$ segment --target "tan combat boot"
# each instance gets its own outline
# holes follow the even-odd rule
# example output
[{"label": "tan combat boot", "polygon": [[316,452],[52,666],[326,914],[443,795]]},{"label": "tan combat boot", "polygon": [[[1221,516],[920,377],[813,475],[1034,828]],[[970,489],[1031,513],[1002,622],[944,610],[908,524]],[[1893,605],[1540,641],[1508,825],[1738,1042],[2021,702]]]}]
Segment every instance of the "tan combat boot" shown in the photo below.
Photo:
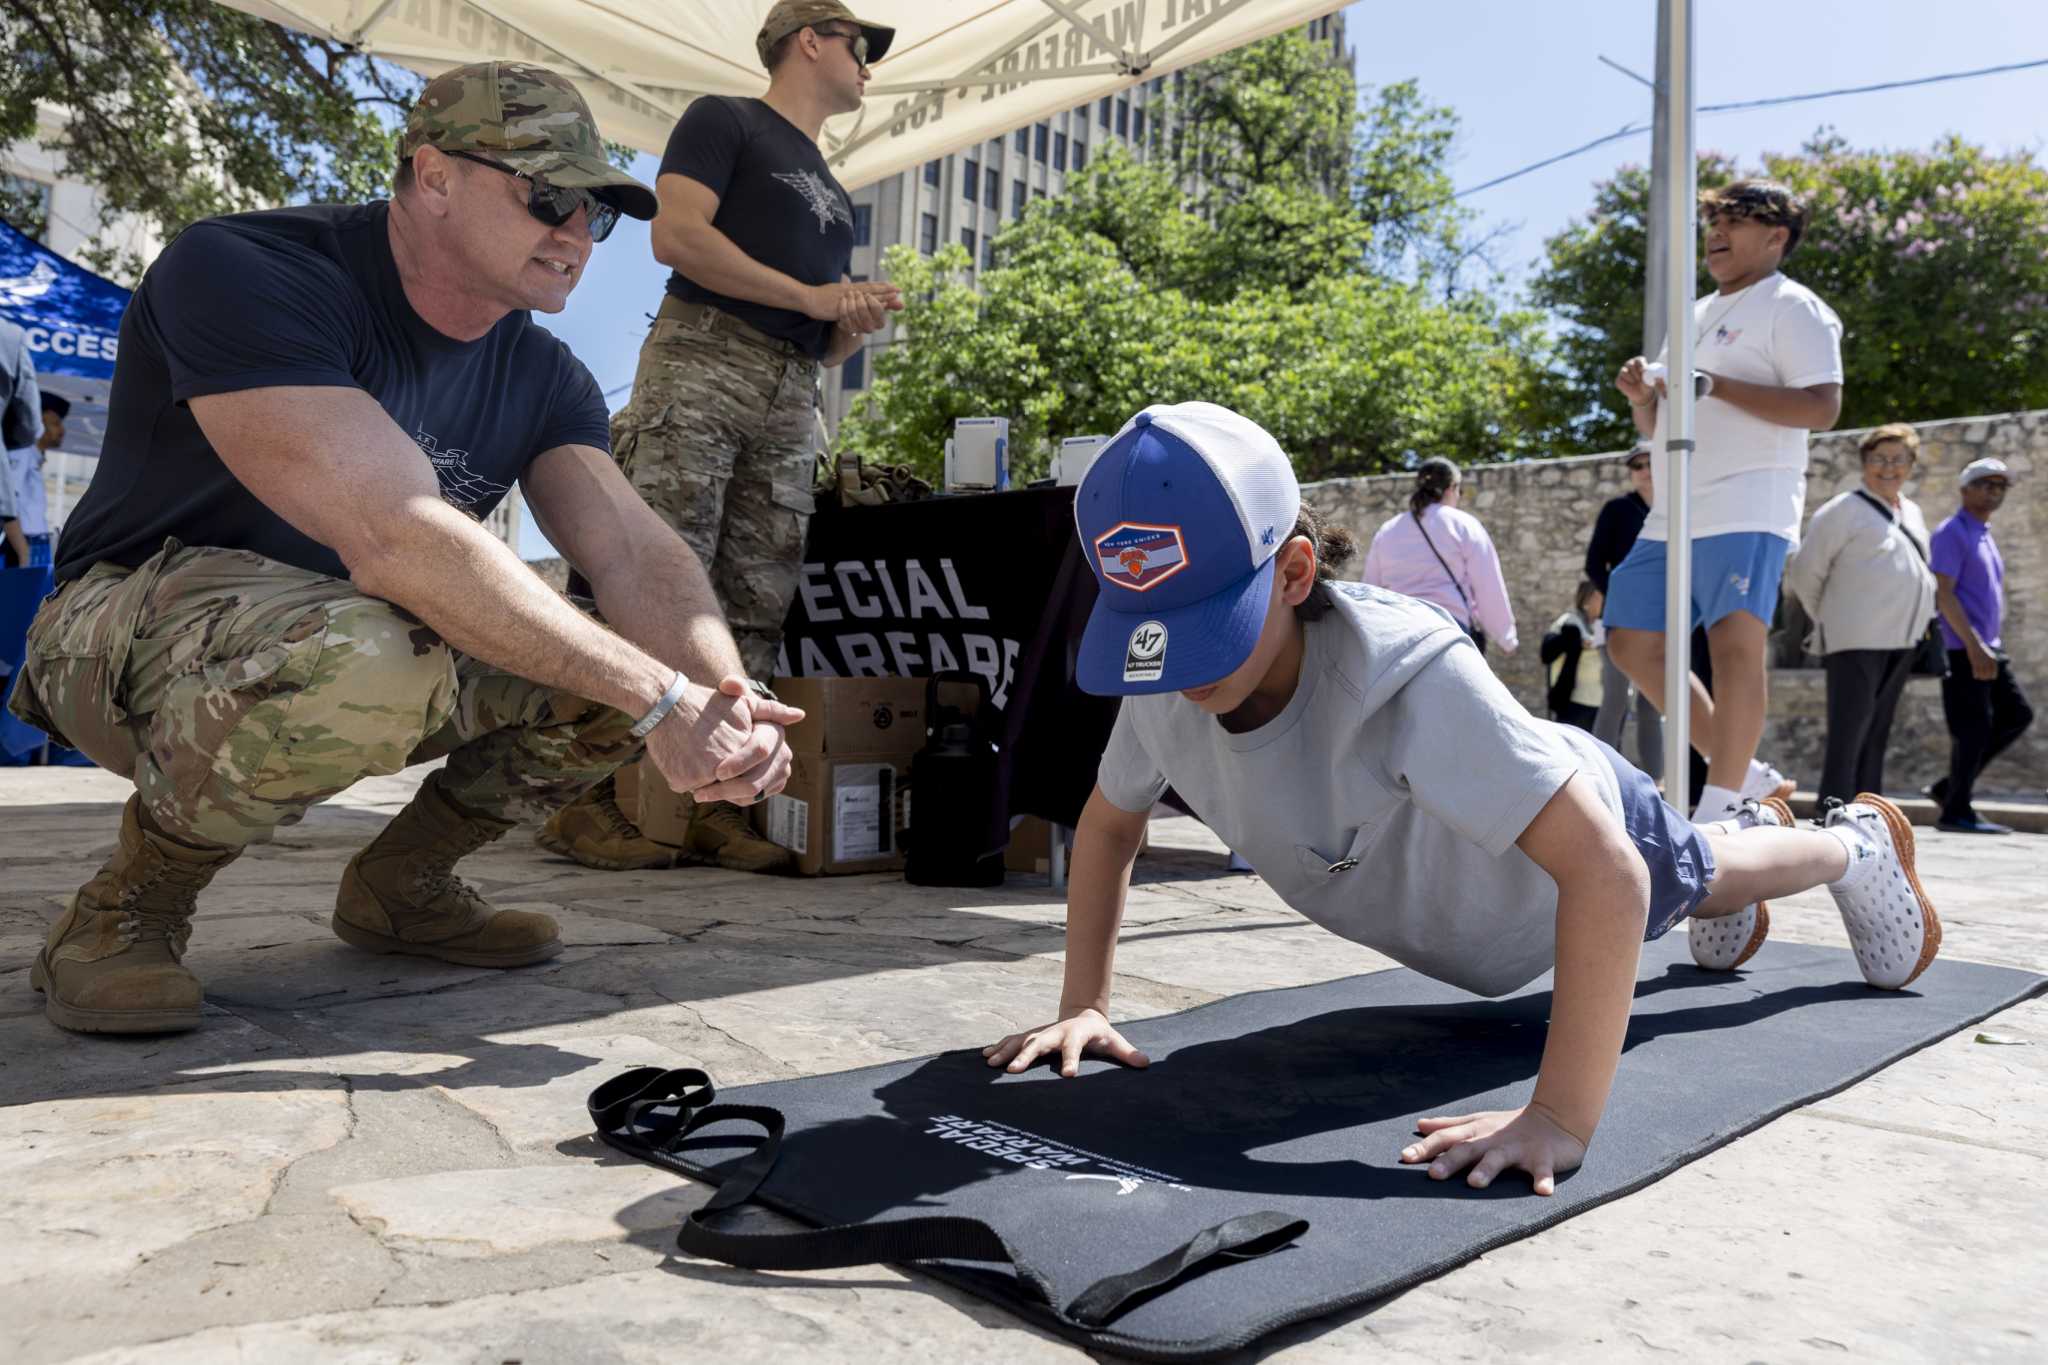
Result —
[{"label": "tan combat boot", "polygon": [[346,943],[374,952],[418,955],[469,966],[506,967],[530,964],[556,955],[562,948],[556,921],[543,913],[497,909],[451,871],[458,859],[502,836],[514,822],[458,810],[431,778],[371,844],[349,861],[341,880],[331,928]]},{"label": "tan combat boot", "polygon": [[715,860],[719,865],[732,870],[761,873],[790,871],[795,865],[795,853],[768,840],[751,828],[746,814],[739,806],[724,802],[698,802],[693,810],[688,832],[687,851],[699,856]]},{"label": "tan combat boot", "polygon": [[587,867],[606,870],[634,870],[671,867],[676,860],[676,851],[647,837],[618,806],[613,778],[607,777],[554,813],[535,837],[535,842],[548,851],[567,857]]},{"label": "tan combat boot", "polygon": [[198,894],[220,869],[239,856],[240,849],[203,850],[183,845],[141,825],[139,796],[131,796],[123,810],[118,849],[73,898],[51,931],[31,970],[31,987],[46,994],[46,1015],[60,1027],[80,1032],[157,1033],[192,1029],[201,1023],[201,984],[181,963]]}]

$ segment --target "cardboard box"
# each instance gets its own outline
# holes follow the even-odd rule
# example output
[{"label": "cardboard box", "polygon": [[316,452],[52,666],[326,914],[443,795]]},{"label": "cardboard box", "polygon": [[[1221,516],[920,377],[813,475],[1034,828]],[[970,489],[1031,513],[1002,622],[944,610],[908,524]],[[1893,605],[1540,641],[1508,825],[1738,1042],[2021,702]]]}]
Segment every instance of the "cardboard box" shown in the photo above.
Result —
[{"label": "cardboard box", "polygon": [[925,679],[816,677],[812,678],[775,678],[770,685],[782,700],[807,712],[805,720],[787,732],[789,748],[798,753],[914,754],[925,741]]},{"label": "cardboard box", "polygon": [[[1026,815],[1013,818],[1009,841],[1005,853],[1005,868],[1013,872],[1050,876],[1050,847],[1051,825],[1041,817]],[[1142,837],[1139,850],[1141,854],[1149,848],[1149,824],[1146,834]]]},{"label": "cardboard box", "polygon": [[809,876],[896,870],[904,866],[903,835],[908,826],[909,804],[908,783],[911,753],[830,754],[797,751],[786,788],[755,808],[754,825],[766,838],[798,854],[798,874]]}]

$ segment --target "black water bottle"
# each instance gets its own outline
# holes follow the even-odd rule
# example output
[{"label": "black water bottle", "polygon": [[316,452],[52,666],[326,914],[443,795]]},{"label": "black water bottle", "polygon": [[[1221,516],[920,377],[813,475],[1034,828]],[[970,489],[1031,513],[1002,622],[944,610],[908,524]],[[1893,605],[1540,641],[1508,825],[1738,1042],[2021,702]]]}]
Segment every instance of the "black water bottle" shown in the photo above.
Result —
[{"label": "black water bottle", "polygon": [[[994,711],[987,679],[970,672],[941,672],[926,681],[926,742],[912,759],[909,826],[906,836],[905,881],[928,886],[989,887],[1004,883],[1004,850],[1007,844],[1007,822],[999,786],[998,745],[992,736]],[[979,699],[971,711],[940,703],[938,692],[941,683],[964,683],[976,688]]]}]

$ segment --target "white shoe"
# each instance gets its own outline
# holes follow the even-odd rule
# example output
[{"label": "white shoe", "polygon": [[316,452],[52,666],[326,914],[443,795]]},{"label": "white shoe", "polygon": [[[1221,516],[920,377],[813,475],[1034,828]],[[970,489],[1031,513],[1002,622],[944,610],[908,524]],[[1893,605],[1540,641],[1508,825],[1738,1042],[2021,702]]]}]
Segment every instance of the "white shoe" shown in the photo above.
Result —
[{"label": "white shoe", "polygon": [[[1707,918],[1688,918],[1688,942],[1695,964],[1706,970],[1733,971],[1756,953],[1769,934],[1768,902],[1761,901],[1732,914]],[[1747,801],[1733,819],[1742,826],[1767,825],[1790,828],[1794,822],[1791,810],[1780,800],[1775,798],[1763,801]]]},{"label": "white shoe", "polygon": [[1752,799],[1760,802],[1775,799],[1781,802],[1788,801],[1796,790],[1796,783],[1770,764],[1752,758],[1739,795],[1745,799]]},{"label": "white shoe", "polygon": [[1848,872],[1829,888],[1843,919],[1862,974],[1869,984],[1882,989],[1900,989],[1913,982],[1936,956],[1943,935],[1938,917],[1916,876],[1912,826],[1894,802],[1866,792],[1852,802],[1835,807],[1826,815],[1825,826],[1851,825],[1863,838],[1852,847]]}]

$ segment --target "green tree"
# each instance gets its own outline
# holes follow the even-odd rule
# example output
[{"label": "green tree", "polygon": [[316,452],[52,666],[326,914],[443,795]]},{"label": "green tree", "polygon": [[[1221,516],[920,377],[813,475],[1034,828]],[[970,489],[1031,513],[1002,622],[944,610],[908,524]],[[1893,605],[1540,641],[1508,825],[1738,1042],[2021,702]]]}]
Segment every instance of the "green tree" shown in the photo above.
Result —
[{"label": "green tree", "polygon": [[875,383],[840,432],[844,446],[934,472],[955,418],[995,413],[1011,417],[1013,464],[1035,474],[1059,437],[1112,432],[1147,403],[1205,399],[1234,407],[1270,428],[1309,478],[1400,468],[1410,450],[1447,451],[1469,459],[1521,444],[1539,404],[1544,342],[1530,314],[1503,313],[1479,295],[1444,300],[1423,249],[1458,241],[1443,165],[1454,124],[1407,86],[1382,90],[1361,119],[1347,73],[1294,34],[1281,36],[1190,73],[1174,107],[1198,111],[1184,123],[1168,117],[1162,155],[1140,162],[1111,147],[997,239],[994,267],[976,272],[965,250],[950,246],[928,259],[899,246],[885,256],[885,270],[909,300],[896,341],[878,353]]},{"label": "green tree", "polygon": [[[394,166],[393,129],[422,83],[414,74],[327,41],[280,27],[209,0],[0,0],[0,25],[11,58],[0,66],[0,143],[34,136],[38,100],[66,108],[71,117],[49,147],[62,155],[70,174],[97,186],[102,196],[102,222],[77,226],[93,231],[122,214],[137,214],[169,236],[201,217],[291,202],[366,199],[379,194]],[[95,269],[132,282],[144,263],[112,249],[85,253]],[[0,201],[0,214],[21,222],[24,205]]]},{"label": "green tree", "polygon": [[[1753,173],[1772,176],[1800,191],[1808,202],[1808,230],[1784,271],[1815,290],[1843,320],[1844,402],[1841,426],[1850,427],[2048,406],[2048,218],[2048,173],[2028,152],[2000,158],[1952,137],[1923,152],[1862,152],[1823,132],[1794,155],[1768,155]],[[1625,401],[1611,383],[1621,364],[1641,349],[1648,172],[1629,167],[1596,188],[1593,212],[1547,242],[1547,263],[1531,283],[1530,300],[1560,320],[1557,370],[1538,398],[1539,422],[1561,447],[1577,450],[1617,449],[1635,438]],[[1699,160],[1699,184],[1711,188],[1746,173],[1727,158],[1710,155]],[[1702,270],[1700,291],[1714,287]]]}]

